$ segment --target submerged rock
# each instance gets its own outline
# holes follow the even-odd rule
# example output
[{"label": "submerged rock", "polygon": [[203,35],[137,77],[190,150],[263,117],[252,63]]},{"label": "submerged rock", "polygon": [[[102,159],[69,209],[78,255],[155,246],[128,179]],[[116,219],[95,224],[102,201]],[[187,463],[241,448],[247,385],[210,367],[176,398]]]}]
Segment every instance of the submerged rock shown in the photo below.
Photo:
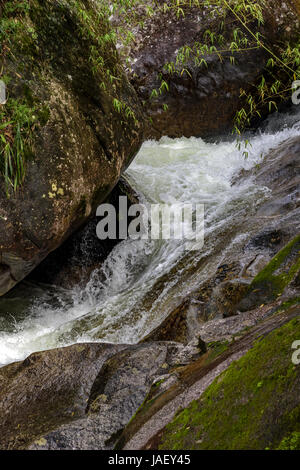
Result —
[{"label": "submerged rock", "polygon": [[[0,37],[3,51],[1,55],[1,71],[7,83],[8,102],[1,109],[4,113],[4,120],[14,122],[5,129],[5,137],[11,146],[18,146],[18,162],[11,170],[10,180],[0,177],[0,295],[4,294],[33,270],[49,253],[55,249],[86,221],[98,203],[104,200],[119,180],[121,173],[129,164],[137,152],[141,143],[143,128],[143,120],[138,99],[121,66],[111,36],[108,22],[102,14],[100,5],[93,1],[35,0],[30,2],[5,2],[1,7],[4,32]],[[18,177],[23,181],[15,193],[11,187]],[[25,166],[25,178],[20,168],[21,164]]]}]

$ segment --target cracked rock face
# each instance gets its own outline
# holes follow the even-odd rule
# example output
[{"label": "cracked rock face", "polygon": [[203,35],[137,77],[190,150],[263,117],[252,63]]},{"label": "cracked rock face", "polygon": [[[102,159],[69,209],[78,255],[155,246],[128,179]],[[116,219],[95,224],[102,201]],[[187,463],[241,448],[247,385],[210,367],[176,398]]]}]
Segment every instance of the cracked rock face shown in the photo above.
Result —
[{"label": "cracked rock face", "polygon": [[[0,295],[4,294],[27,275],[52,251],[85,222],[97,205],[104,200],[117,183],[123,170],[127,167],[139,149],[142,139],[143,127],[140,106],[134,90],[126,78],[112,42],[97,48],[97,53],[108,65],[110,72],[117,77],[116,84],[104,87],[106,70],[96,69],[90,56],[94,39],[82,27],[80,16],[73,3],[61,1],[36,1],[30,3],[29,13],[24,14],[17,41],[13,42],[13,54],[3,54],[0,59],[4,75],[11,79],[6,89],[11,99],[37,109],[37,117],[42,109],[44,116],[43,123],[34,127],[31,148],[32,157],[26,162],[26,175],[24,183],[15,194],[12,189],[7,199],[4,180],[0,180]],[[124,116],[114,106],[114,97],[133,111],[136,119]],[[104,21],[93,26],[97,38],[106,33],[108,26]],[[89,6],[97,19],[96,2],[89,2]]]}]

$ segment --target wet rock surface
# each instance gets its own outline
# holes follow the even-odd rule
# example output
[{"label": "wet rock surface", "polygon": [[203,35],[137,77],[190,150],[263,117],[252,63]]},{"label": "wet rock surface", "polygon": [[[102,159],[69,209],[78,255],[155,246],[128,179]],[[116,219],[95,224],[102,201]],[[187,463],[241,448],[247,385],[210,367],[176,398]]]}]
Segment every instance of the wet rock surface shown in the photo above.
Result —
[{"label": "wet rock surface", "polygon": [[[299,137],[287,141],[271,152],[257,169],[248,174],[272,191],[271,196],[259,204],[249,221],[249,231],[242,244],[236,246],[236,251],[227,250],[227,263],[220,265],[211,279],[203,283],[182,302],[159,327],[147,336],[144,341],[158,340],[170,336],[184,342],[185,346],[177,355],[177,367],[162,378],[158,388],[153,387],[145,403],[121,435],[117,445],[117,449],[180,449],[285,448],[298,430],[299,397],[295,388],[299,387],[299,368],[291,360],[291,344],[299,337],[299,269],[299,195]],[[214,412],[210,404],[210,393],[216,393],[214,402],[224,427],[205,415],[207,408],[211,416]],[[224,377],[230,377],[225,382],[225,391],[231,389],[232,403],[224,405],[225,400],[223,392],[215,392]],[[262,397],[272,389],[272,407],[265,406],[268,400]],[[236,379],[229,379],[241,370],[241,387]],[[273,199],[281,201],[270,214]],[[288,339],[284,342],[280,339],[285,331]],[[245,407],[255,399],[255,407]],[[239,424],[238,437],[235,433],[237,420]],[[234,387],[242,388],[238,397]],[[280,356],[276,341],[282,345]],[[202,354],[191,362],[194,354]],[[239,396],[245,405],[240,408]],[[276,351],[270,353],[273,343]],[[242,416],[245,409],[247,420]],[[202,394],[205,402],[202,408]],[[261,414],[256,420],[255,413]],[[282,401],[284,406],[277,405]]]},{"label": "wet rock surface", "polygon": [[292,306],[278,300],[274,303],[233,317],[207,322],[194,332],[194,338],[186,346],[175,342],[153,342],[135,346],[100,344],[82,344],[33,354],[23,362],[15,363],[0,369],[0,409],[1,449],[32,449],[36,450],[83,449],[127,449],[156,448],[161,441],[162,429],[171,422],[178,410],[189,406],[192,401],[199,398],[221,373],[251,350],[256,343],[300,315],[299,306]]},{"label": "wet rock surface", "polygon": [[46,435],[40,440],[32,445],[30,449],[91,449],[110,449],[122,430],[143,402],[149,390],[154,377],[158,376],[169,368],[168,360],[172,346],[157,343],[141,347],[135,347],[129,348],[109,359],[105,364],[92,387],[86,410],[86,416],[71,424],[65,425]]},{"label": "wet rock surface", "polygon": [[[27,277],[27,281],[41,283],[68,288],[75,286],[85,285],[94,269],[99,268],[112,250],[119,243],[119,239],[113,240],[107,239],[102,241],[97,237],[96,228],[100,218],[93,216],[84,227],[71,236],[65,243],[51,254]],[[119,221],[119,197],[126,197],[128,209],[133,204],[139,203],[139,196],[130,186],[128,182],[122,177],[117,185],[104,203],[112,204],[115,208]]]},{"label": "wet rock surface", "polygon": [[120,350],[123,346],[116,346],[92,344],[78,344],[71,347],[48,351],[44,353],[34,353],[23,362],[12,364],[0,370],[0,409],[1,449],[24,448],[50,428],[84,415],[91,387],[106,359]]},{"label": "wet rock surface", "polygon": [[[206,321],[238,315],[242,312],[249,311],[280,298],[283,300],[299,296],[299,236],[294,237],[299,231],[300,210],[299,201],[300,176],[299,161],[299,137],[288,140],[265,156],[259,167],[234,179],[233,184],[242,184],[248,178],[253,178],[259,185],[264,185],[267,191],[267,197],[259,200],[256,207],[249,207],[249,213],[241,216],[231,234],[221,234],[214,248],[213,255],[201,260],[198,267],[194,267],[192,273],[187,272],[187,280],[198,269],[203,269],[204,264],[218,259],[222,260],[216,265],[215,273],[192,290],[154,331],[147,336],[144,341],[172,339],[187,342],[192,339],[195,330]],[[191,259],[187,257],[187,265]],[[181,283],[184,277],[184,273],[181,278]]]}]

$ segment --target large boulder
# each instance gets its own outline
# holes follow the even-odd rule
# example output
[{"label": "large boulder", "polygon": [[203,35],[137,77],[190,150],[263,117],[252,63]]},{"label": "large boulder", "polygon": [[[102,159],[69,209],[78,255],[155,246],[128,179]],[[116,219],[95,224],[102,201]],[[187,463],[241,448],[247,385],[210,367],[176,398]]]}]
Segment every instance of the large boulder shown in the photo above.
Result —
[{"label": "large boulder", "polygon": [[[139,101],[120,64],[107,20],[100,8],[101,3],[91,1],[33,0],[18,3],[8,0],[0,2],[1,16],[1,76],[7,83],[7,104],[0,106],[1,158],[0,199],[0,296],[5,293],[26,276],[52,251],[88,219],[98,203],[104,200],[119,180],[121,174],[138,151],[142,139],[143,127]],[[9,151],[11,156],[11,167],[8,160]],[[15,182],[17,187],[15,191],[12,187]]]},{"label": "large boulder", "polygon": [[101,344],[79,344],[64,348],[35,353],[22,362],[9,365],[0,369],[0,449],[69,449],[98,449],[111,448],[118,435],[143,402],[149,391],[153,380],[163,374],[169,369],[178,346],[171,343],[155,343],[139,346],[133,346]]},{"label": "large boulder", "polygon": [[[253,448],[276,447],[285,438],[298,431],[299,386],[299,371],[291,360],[293,352],[291,346],[299,337],[299,307],[290,304],[258,310],[244,314],[241,322],[228,318],[223,321],[212,321],[195,332],[195,338],[186,346],[172,342],[155,342],[139,345],[77,344],[69,347],[34,353],[22,362],[11,364],[0,369],[0,450],[33,449],[37,450],[86,449],[111,449],[115,446],[129,450],[161,446],[165,448]],[[230,394],[230,401],[221,393],[216,394],[217,418],[226,422],[226,429],[211,421],[201,404],[202,395],[208,401],[206,406],[210,409],[209,397],[222,382]],[[189,422],[193,415],[193,400],[198,402],[199,413],[204,413],[205,422],[195,414],[193,424],[197,429],[203,425],[208,432],[203,439],[190,429]],[[236,419],[244,432],[251,424],[251,434],[243,433],[245,440],[237,441]],[[173,436],[172,429],[179,425],[185,433]],[[256,400],[257,412],[253,415],[252,399]],[[177,422],[176,415],[182,408],[186,409]],[[271,393],[271,406],[266,398]],[[188,422],[184,422],[184,414],[188,415]],[[283,400],[285,406],[276,406]],[[216,432],[219,441],[213,440]],[[247,421],[242,418],[245,410]],[[257,421],[257,413],[263,419]],[[268,434],[268,422],[272,426]],[[229,384],[226,378],[231,377]]]},{"label": "large boulder", "polygon": [[24,447],[49,430],[84,415],[92,386],[107,358],[119,351],[123,347],[97,344],[83,345],[79,344],[70,347],[41,353],[35,353],[21,363],[12,364],[0,370],[1,398],[0,397],[1,420],[0,425],[1,431],[0,448],[4,449]]},{"label": "large boulder", "polygon": [[[248,93],[253,90],[253,85],[261,81],[269,55],[265,49],[256,47],[256,43],[228,9],[224,31],[221,26],[223,19],[218,14],[211,16],[212,8],[202,2],[197,8],[181,2],[178,8],[172,0],[160,4],[154,0],[139,0],[135,12],[129,11],[127,15],[113,15],[112,22],[121,34],[123,29],[128,29],[128,18],[132,18],[129,27],[132,38],[131,42],[120,40],[118,46],[126,61],[129,76],[140,98],[144,103],[149,119],[148,136],[156,138],[166,135],[171,137],[192,136],[210,137],[230,132],[233,128],[234,115],[244,106],[245,101],[241,96],[241,88]],[[297,34],[298,18],[293,2],[280,2],[273,0],[266,3],[264,9],[265,24],[258,28],[254,21],[250,25],[254,32],[259,31],[271,46]],[[198,63],[194,62],[196,55],[192,51],[195,44],[205,43],[205,34],[209,29],[216,37],[223,33],[225,44],[219,48],[216,41],[208,46],[215,46],[221,50],[228,50],[233,37],[232,32],[237,28],[243,31],[248,38],[247,50],[224,53],[221,61],[216,53],[205,53],[199,57]],[[189,56],[183,64],[176,65],[181,49],[189,47]],[[175,73],[170,73],[165,64],[175,64]],[[168,84],[168,92],[166,86],[161,87],[163,81]],[[202,59],[206,60],[207,65],[199,63]],[[171,8],[165,12],[167,3]],[[229,57],[236,59],[233,64]],[[153,11],[149,17],[149,7]],[[158,94],[153,96],[154,89]]]}]

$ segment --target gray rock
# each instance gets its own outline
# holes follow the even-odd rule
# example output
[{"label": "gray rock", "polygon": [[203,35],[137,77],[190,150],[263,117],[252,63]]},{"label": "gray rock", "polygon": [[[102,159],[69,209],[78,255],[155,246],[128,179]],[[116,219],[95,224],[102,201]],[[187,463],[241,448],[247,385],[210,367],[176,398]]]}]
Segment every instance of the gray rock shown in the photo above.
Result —
[{"label": "gray rock", "polygon": [[0,449],[102,449],[111,448],[119,433],[126,425],[145,399],[154,381],[163,374],[165,375],[176,361],[175,357],[182,346],[172,343],[155,343],[136,346],[97,344],[79,344],[68,347],[33,354],[23,362],[15,363],[0,369]]}]

